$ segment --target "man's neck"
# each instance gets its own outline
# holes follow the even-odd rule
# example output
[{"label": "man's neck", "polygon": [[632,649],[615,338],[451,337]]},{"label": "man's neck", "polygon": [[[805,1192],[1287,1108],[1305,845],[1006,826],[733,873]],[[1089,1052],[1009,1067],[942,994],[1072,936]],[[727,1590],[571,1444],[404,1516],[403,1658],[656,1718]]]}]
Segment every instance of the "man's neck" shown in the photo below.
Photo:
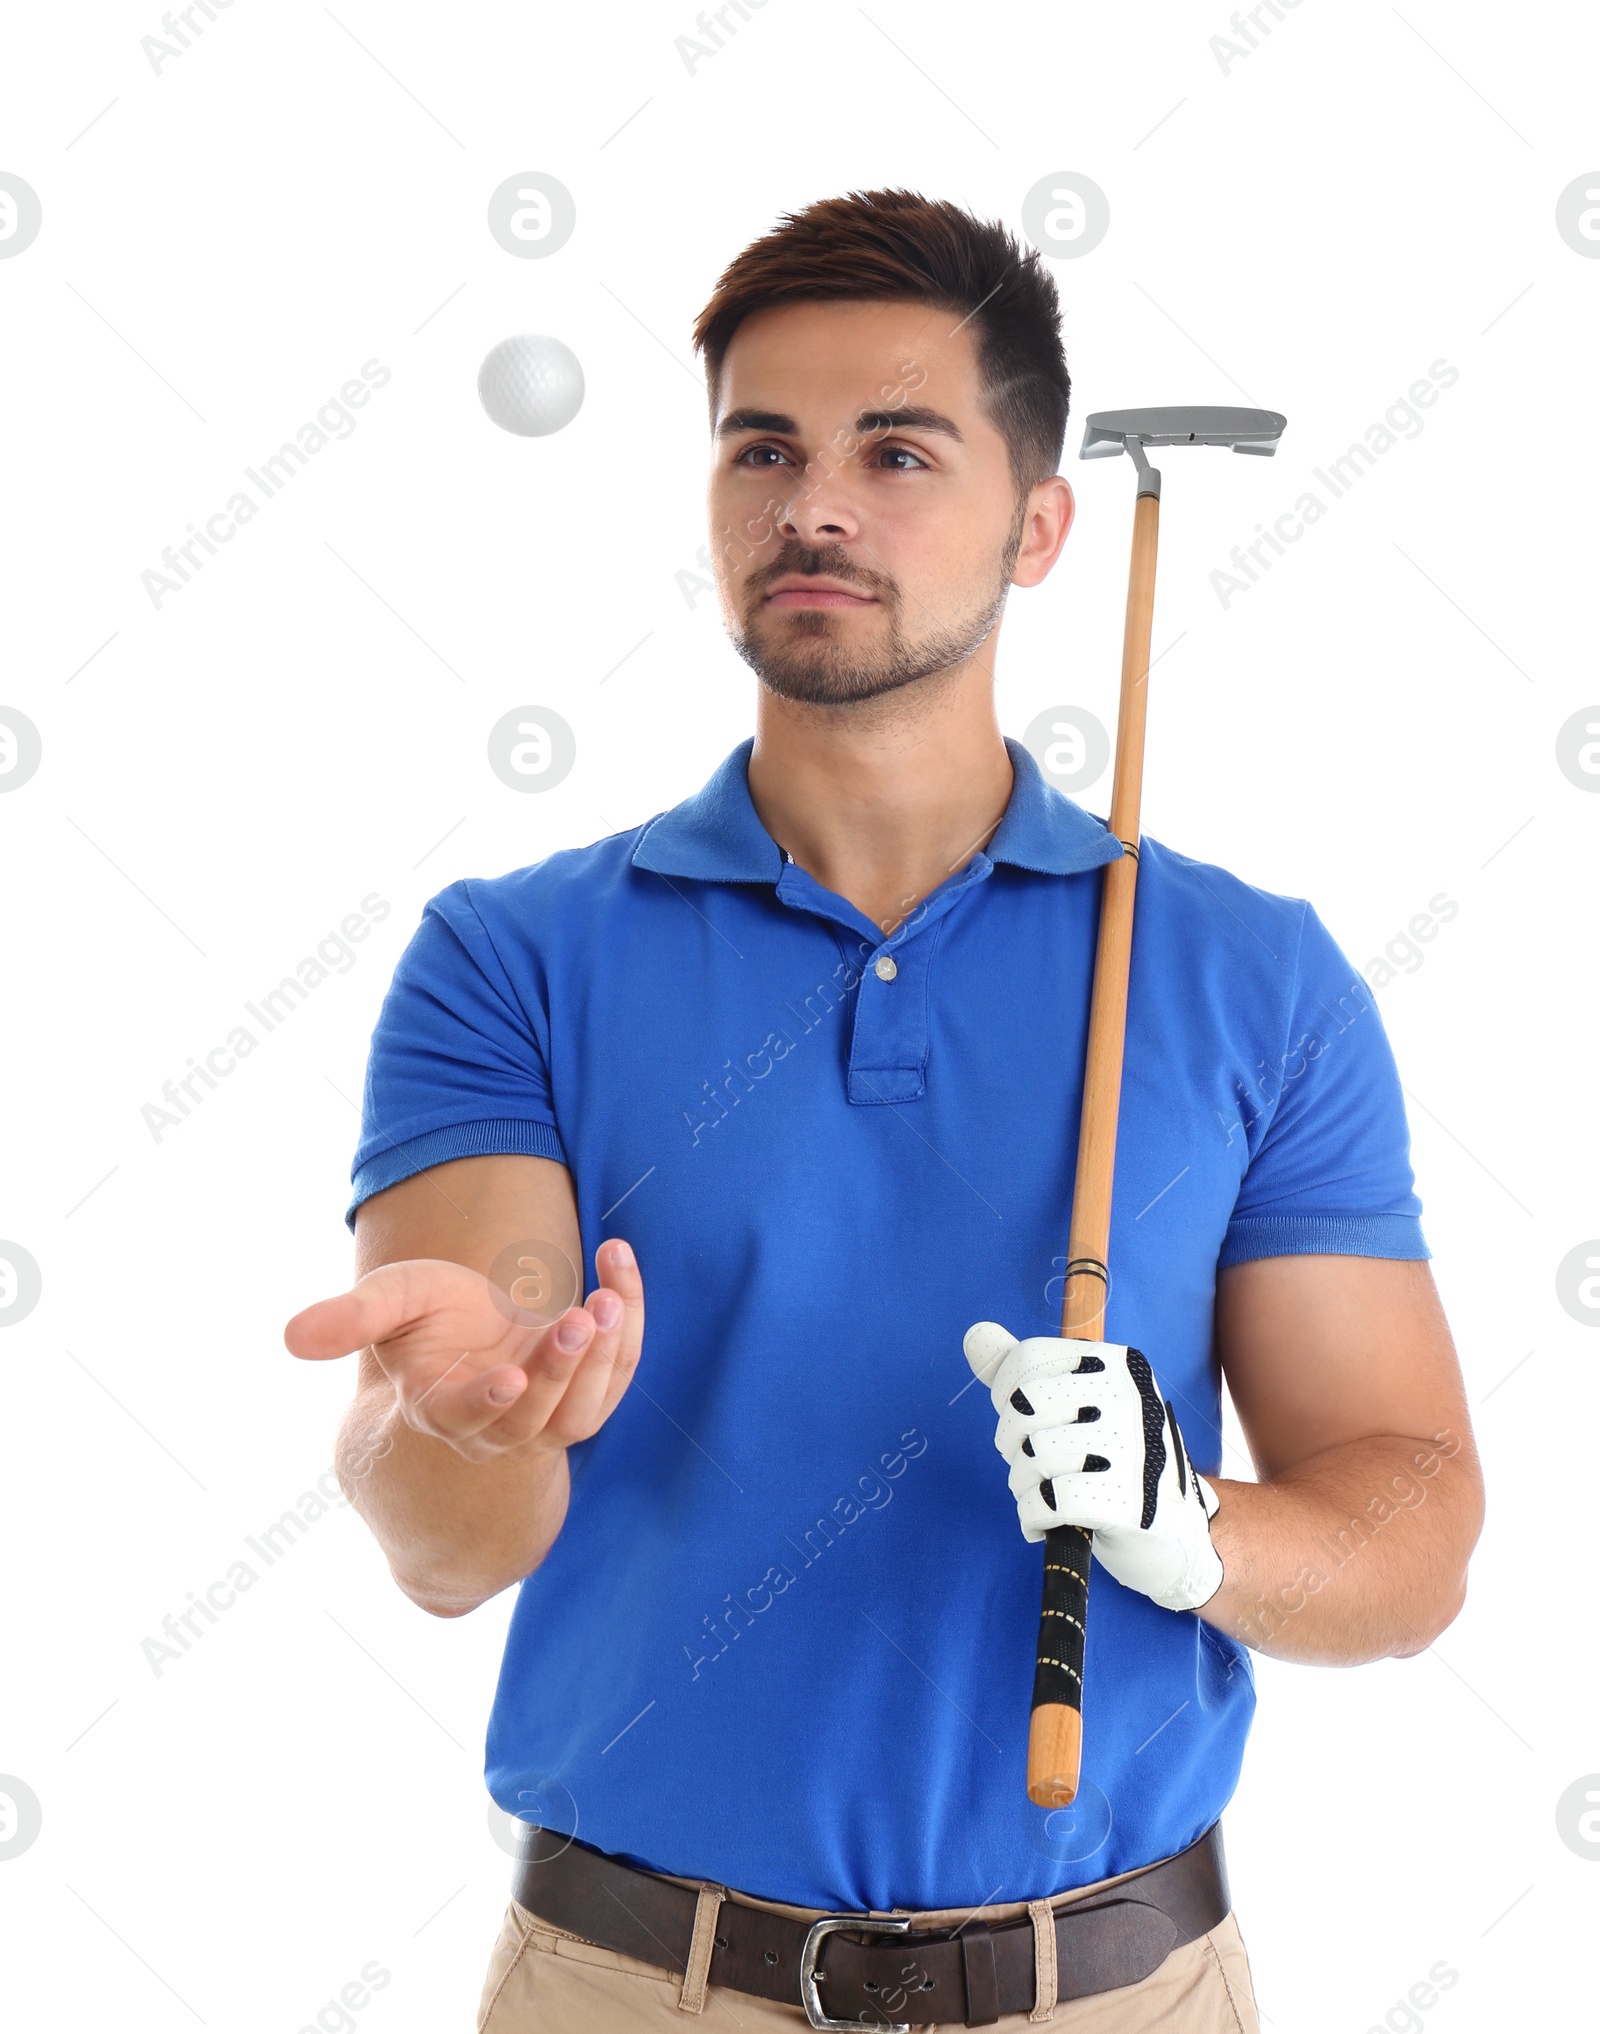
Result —
[{"label": "man's neck", "polygon": [[992,682],[986,670],[966,670],[943,685],[925,679],[861,707],[838,709],[807,707],[759,691],[756,739],[747,770],[752,803],[768,832],[817,882],[847,899],[887,933],[987,842],[1011,798],[1013,771],[994,712]]}]

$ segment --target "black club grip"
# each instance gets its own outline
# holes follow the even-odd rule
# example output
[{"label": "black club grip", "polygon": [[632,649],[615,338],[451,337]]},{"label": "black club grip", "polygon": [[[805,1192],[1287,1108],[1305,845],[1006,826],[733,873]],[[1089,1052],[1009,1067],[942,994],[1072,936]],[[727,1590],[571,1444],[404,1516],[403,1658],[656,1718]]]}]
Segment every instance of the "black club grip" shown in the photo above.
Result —
[{"label": "black club grip", "polygon": [[1044,1580],[1030,1726],[1028,1791],[1037,1806],[1062,1807],[1075,1797],[1079,1781],[1089,1565],[1091,1552],[1091,1536],[1080,1527],[1066,1526],[1049,1529],[1044,1540]]}]

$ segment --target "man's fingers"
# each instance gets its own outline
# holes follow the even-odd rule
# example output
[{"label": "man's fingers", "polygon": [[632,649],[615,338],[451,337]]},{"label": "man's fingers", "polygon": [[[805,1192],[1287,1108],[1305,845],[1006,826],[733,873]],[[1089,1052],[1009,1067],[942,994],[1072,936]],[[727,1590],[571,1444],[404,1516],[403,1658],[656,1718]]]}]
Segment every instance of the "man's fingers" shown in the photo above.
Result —
[{"label": "man's fingers", "polygon": [[[1092,1532],[1119,1523],[1123,1509],[1114,1493],[1107,1493],[1104,1473],[1061,1471],[1047,1478],[1021,1477],[1014,1468],[1012,1490],[1021,1511],[1036,1524],[1046,1528],[1070,1524]],[[1053,1504],[1046,1501],[1039,1485],[1048,1480]]]},{"label": "man's fingers", "polygon": [[343,1356],[388,1339],[430,1312],[468,1296],[467,1282],[475,1276],[464,1267],[444,1260],[406,1260],[377,1267],[346,1293],[316,1303],[292,1317],[284,1329],[284,1343],[292,1354],[305,1360],[325,1360]]},{"label": "man's fingers", "polygon": [[615,1294],[603,1288],[589,1295],[584,1311],[595,1323],[595,1333],[571,1374],[559,1401],[552,1409],[548,1423],[549,1439],[563,1445],[590,1436],[600,1424],[601,1409],[615,1358],[623,1320],[623,1307]]},{"label": "man's fingers", "polygon": [[[418,1431],[447,1442],[475,1459],[536,1437],[546,1424],[592,1337],[594,1323],[578,1309],[572,1309],[539,1335],[520,1364],[499,1363],[485,1369],[477,1352],[463,1351],[452,1361],[436,1361],[430,1381],[422,1383],[413,1367],[402,1368],[394,1380],[403,1418]],[[555,1339],[562,1329],[575,1336],[576,1348],[563,1348]],[[473,1445],[481,1439],[493,1445],[481,1450]]]},{"label": "man's fingers", "polygon": [[[1012,1457],[1013,1470],[1025,1480],[1084,1476],[1092,1487],[1098,1477],[1101,1491],[1106,1487],[1108,1472],[1084,1468],[1091,1454],[1106,1461],[1106,1442],[1094,1423],[1035,1429],[1031,1437],[1031,1454]],[[1123,1479],[1115,1479],[1119,1489]]]},{"label": "man's fingers", "polygon": [[1134,1389],[1120,1347],[1056,1336],[1038,1336],[1011,1345],[990,1380],[991,1396],[999,1411],[1018,1389],[1030,1400],[1046,1380],[1075,1376],[1088,1380],[1090,1402],[1107,1403],[1107,1395]]},{"label": "man's fingers", "polygon": [[[1018,1455],[1026,1438],[1036,1456],[1046,1444],[1061,1446],[1061,1436],[1100,1453],[1109,1453],[1108,1438],[1113,1436],[1119,1445],[1127,1445],[1127,1436],[1141,1433],[1136,1404],[1130,1421],[1128,1408],[1106,1386],[1103,1376],[1078,1377],[1070,1373],[1053,1377],[1032,1375],[1015,1384],[1011,1372],[1003,1370],[992,1394],[1002,1406],[995,1434],[995,1447],[1009,1462]],[[1029,1408],[1025,1413],[1018,1407],[1018,1398]]]},{"label": "man's fingers", "polygon": [[453,1444],[470,1442],[496,1428],[527,1399],[530,1386],[527,1372],[516,1365],[501,1365],[487,1371],[473,1372],[464,1365],[442,1374],[436,1386],[412,1399],[407,1416],[413,1425]]},{"label": "man's fingers", "polygon": [[603,1286],[609,1287],[623,1304],[624,1315],[597,1422],[602,1423],[615,1408],[630,1383],[641,1357],[645,1320],[645,1308],[642,1278],[630,1246],[618,1237],[602,1245],[596,1256],[596,1267]]},{"label": "man's fingers", "polygon": [[970,1327],[964,1338],[963,1347],[970,1365],[978,1378],[987,1386],[991,1386],[1004,1358],[1016,1344],[1016,1339],[1001,1324],[985,1321]]},{"label": "man's fingers", "polygon": [[[543,1424],[537,1430],[528,1425],[531,1408],[544,1403],[530,1396],[527,1403],[514,1406],[502,1422],[488,1431],[487,1440],[512,1445],[536,1431],[543,1445],[562,1446],[591,1437],[607,1419],[626,1390],[639,1360],[643,1337],[644,1307],[642,1280],[630,1246],[619,1237],[602,1244],[595,1255],[599,1284],[574,1318],[592,1323],[594,1336],[569,1367],[558,1399],[543,1414]],[[559,1382],[560,1371],[550,1373],[552,1382]]]},{"label": "man's fingers", "polygon": [[283,1330],[284,1343],[291,1354],[303,1360],[326,1360],[350,1354],[366,1346],[371,1337],[360,1326],[364,1314],[353,1292],[315,1303],[291,1318]]},{"label": "man's fingers", "polygon": [[644,1308],[642,1281],[630,1247],[620,1239],[611,1239],[596,1252],[596,1271],[601,1282],[585,1303],[598,1325],[594,1341],[584,1353],[563,1398],[550,1417],[550,1437],[564,1445],[589,1438],[603,1425],[622,1397],[638,1365],[643,1340]]},{"label": "man's fingers", "polygon": [[418,1393],[400,1392],[401,1415],[414,1430],[447,1444],[470,1460],[483,1460],[500,1451],[500,1444],[486,1444],[508,1412],[527,1393],[527,1377],[517,1366],[499,1366],[486,1372],[472,1369],[467,1355],[441,1373],[434,1385]]},{"label": "man's fingers", "polygon": [[514,1447],[535,1439],[553,1447],[562,1443],[551,1426],[573,1380],[585,1362],[596,1338],[596,1322],[586,1309],[573,1306],[540,1334],[517,1366],[523,1388],[505,1404],[496,1402],[486,1384],[482,1403],[488,1418],[475,1418],[471,1432],[481,1435],[497,1449]]}]

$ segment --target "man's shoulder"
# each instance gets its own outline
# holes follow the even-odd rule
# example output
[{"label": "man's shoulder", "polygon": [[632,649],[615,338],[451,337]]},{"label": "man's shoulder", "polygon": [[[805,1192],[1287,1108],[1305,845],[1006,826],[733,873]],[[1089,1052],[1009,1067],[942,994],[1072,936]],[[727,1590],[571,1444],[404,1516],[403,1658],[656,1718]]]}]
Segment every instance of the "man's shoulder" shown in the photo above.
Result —
[{"label": "man's shoulder", "polygon": [[1201,861],[1144,835],[1135,914],[1136,940],[1141,929],[1164,963],[1157,970],[1166,994],[1179,996],[1191,1012],[1204,1005],[1248,1026],[1289,1021],[1297,1011],[1348,1016],[1373,1008],[1367,982],[1307,899],[1264,889],[1218,865]]},{"label": "man's shoulder", "polygon": [[1139,903],[1172,914],[1176,923],[1190,928],[1197,938],[1208,941],[1225,933],[1230,944],[1237,938],[1263,940],[1275,954],[1287,947],[1291,962],[1312,906],[1304,898],[1268,890],[1246,880],[1225,867],[1190,856],[1148,835],[1140,836]]},{"label": "man's shoulder", "polygon": [[514,924],[524,928],[574,913],[590,914],[608,898],[637,885],[640,872],[633,866],[633,853],[655,815],[650,819],[584,846],[555,850],[536,861],[491,877],[460,877],[430,900],[429,907],[450,916],[469,911],[492,933],[496,925]]}]

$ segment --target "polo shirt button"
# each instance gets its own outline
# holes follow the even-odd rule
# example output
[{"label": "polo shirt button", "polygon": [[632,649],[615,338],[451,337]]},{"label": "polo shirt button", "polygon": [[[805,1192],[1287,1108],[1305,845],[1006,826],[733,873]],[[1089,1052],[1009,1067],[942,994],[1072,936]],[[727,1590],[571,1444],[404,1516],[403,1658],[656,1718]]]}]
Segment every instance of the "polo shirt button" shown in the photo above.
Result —
[{"label": "polo shirt button", "polygon": [[874,964],[874,971],[878,978],[886,982],[894,980],[898,972],[897,964],[893,958],[888,956],[882,956]]}]

